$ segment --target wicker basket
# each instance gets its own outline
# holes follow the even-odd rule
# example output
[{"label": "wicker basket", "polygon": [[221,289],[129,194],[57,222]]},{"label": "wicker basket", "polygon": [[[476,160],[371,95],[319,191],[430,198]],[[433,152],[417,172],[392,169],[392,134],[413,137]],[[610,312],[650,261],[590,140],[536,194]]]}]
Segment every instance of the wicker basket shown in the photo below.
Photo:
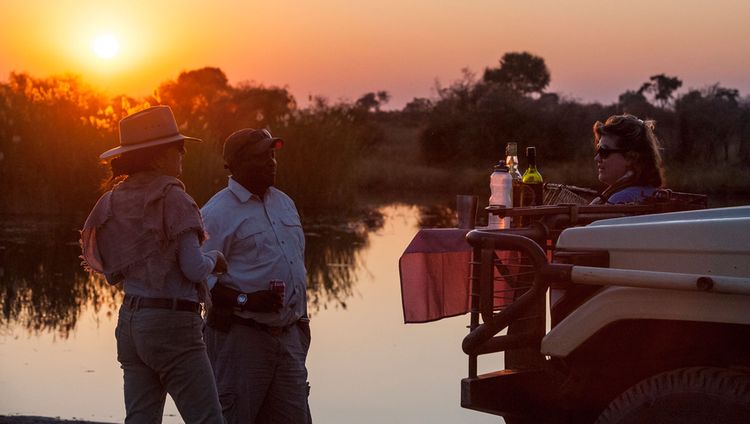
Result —
[{"label": "wicker basket", "polygon": [[597,194],[595,190],[576,186],[552,183],[544,183],[544,205],[575,204],[584,205],[588,204],[594,199]]}]

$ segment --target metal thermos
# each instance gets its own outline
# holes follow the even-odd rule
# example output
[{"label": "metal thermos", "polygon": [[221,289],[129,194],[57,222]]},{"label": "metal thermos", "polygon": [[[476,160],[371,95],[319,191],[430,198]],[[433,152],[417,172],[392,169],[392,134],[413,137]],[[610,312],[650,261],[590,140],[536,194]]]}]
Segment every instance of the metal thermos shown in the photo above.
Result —
[{"label": "metal thermos", "polygon": [[[501,205],[509,208],[513,207],[513,200],[512,196],[513,184],[512,177],[509,173],[509,169],[503,162],[499,162],[494,168],[490,178],[490,186],[491,194],[489,201],[489,205]],[[490,213],[488,217],[488,229],[495,229],[510,228],[510,217],[501,218],[497,215]]]}]

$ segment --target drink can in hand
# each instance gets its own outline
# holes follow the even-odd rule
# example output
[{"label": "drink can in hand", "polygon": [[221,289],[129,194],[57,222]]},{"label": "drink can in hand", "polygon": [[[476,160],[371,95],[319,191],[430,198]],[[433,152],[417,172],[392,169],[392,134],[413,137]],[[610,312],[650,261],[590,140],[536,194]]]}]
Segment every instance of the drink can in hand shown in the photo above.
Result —
[{"label": "drink can in hand", "polygon": [[274,279],[270,281],[269,285],[269,289],[280,296],[282,300],[284,299],[285,291],[285,284],[283,280]]}]

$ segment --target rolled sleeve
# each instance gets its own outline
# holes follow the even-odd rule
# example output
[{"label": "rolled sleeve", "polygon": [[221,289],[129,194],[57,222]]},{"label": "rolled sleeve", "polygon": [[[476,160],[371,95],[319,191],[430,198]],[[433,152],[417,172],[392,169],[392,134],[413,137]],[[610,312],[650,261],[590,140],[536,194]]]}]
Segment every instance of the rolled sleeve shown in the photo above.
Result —
[{"label": "rolled sleeve", "polygon": [[181,235],[179,239],[178,252],[178,262],[183,275],[189,280],[195,282],[199,282],[207,278],[211,273],[215,266],[219,252],[215,250],[206,252],[202,252],[198,235],[194,232],[190,231]]}]

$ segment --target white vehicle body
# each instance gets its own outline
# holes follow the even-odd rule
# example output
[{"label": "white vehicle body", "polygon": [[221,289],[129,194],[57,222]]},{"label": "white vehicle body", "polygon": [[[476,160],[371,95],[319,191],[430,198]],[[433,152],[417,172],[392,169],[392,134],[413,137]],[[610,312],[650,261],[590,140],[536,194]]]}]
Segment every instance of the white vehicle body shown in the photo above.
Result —
[{"label": "white vehicle body", "polygon": [[[557,242],[557,250],[607,252],[609,256],[609,268],[573,267],[571,282],[606,286],[554,327],[542,340],[541,353],[554,357],[565,357],[605,326],[621,320],[644,319],[750,324],[750,206],[742,206],[601,220],[584,227],[569,228],[562,232]],[[709,282],[709,286],[699,287],[701,278]]]}]

